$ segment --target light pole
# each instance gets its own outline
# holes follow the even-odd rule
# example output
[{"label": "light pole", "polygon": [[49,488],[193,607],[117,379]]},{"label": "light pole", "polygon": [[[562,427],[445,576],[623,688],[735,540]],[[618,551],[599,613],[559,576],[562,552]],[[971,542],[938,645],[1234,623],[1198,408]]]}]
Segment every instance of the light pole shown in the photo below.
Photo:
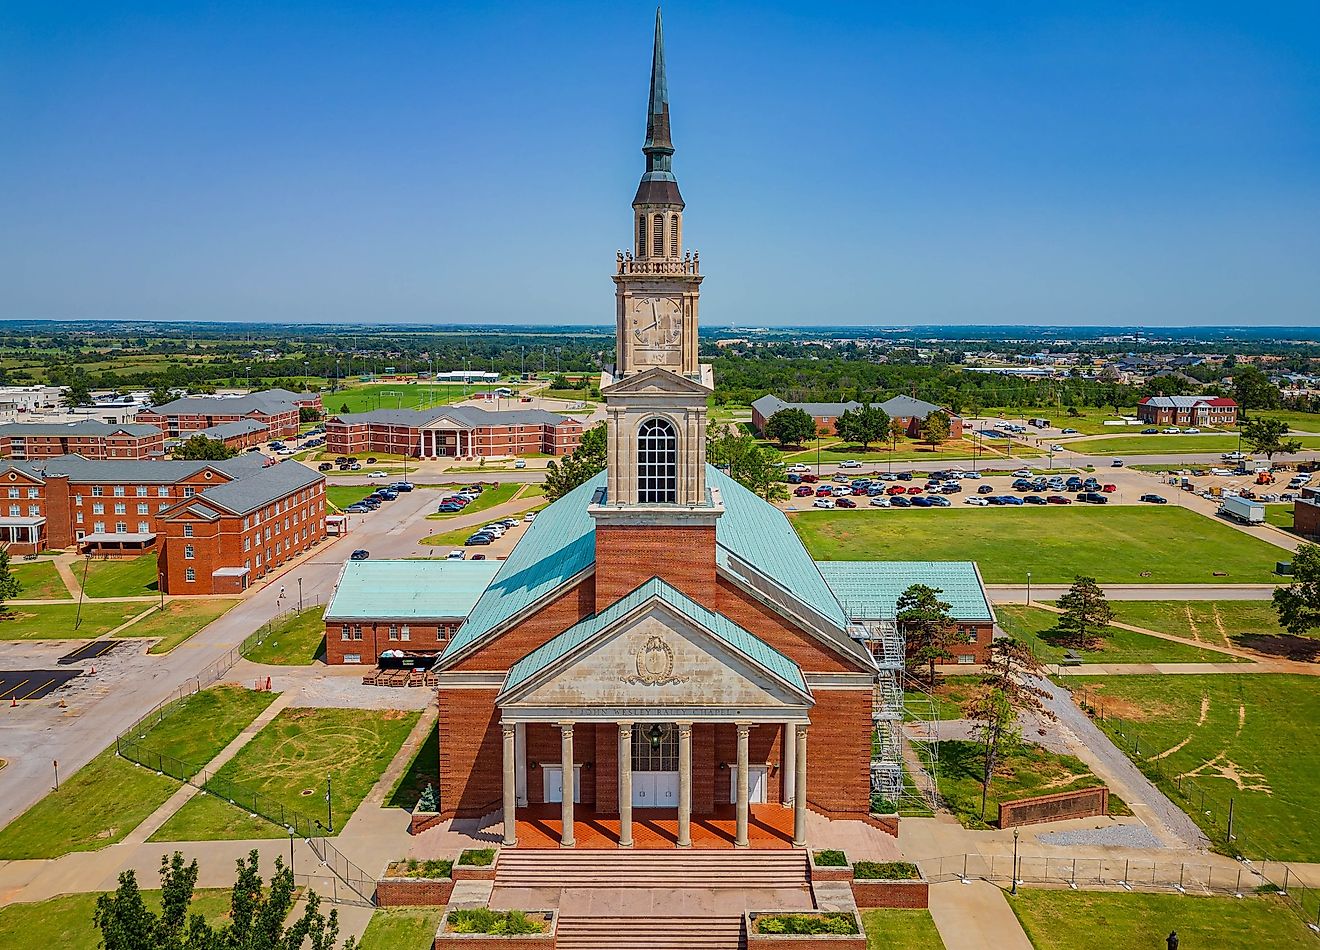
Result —
[{"label": "light pole", "polygon": [[326,797],[328,830],[332,835],[334,831],[333,823],[332,804],[331,798],[332,792],[331,776],[327,775],[327,788]]},{"label": "light pole", "polygon": [[303,609],[303,581],[301,577],[298,578],[299,596],[299,610],[302,611]]},{"label": "light pole", "polygon": [[1027,581],[1026,594],[1026,603],[1028,606],[1031,602],[1031,571],[1027,571],[1026,574]]},{"label": "light pole", "polygon": [[294,841],[295,833],[292,826],[285,826],[289,836],[289,867],[291,875],[294,874]]},{"label": "light pole", "polygon": [[1014,846],[1011,893],[1016,896],[1018,881],[1018,849],[1019,829],[1014,828],[1013,832]]}]

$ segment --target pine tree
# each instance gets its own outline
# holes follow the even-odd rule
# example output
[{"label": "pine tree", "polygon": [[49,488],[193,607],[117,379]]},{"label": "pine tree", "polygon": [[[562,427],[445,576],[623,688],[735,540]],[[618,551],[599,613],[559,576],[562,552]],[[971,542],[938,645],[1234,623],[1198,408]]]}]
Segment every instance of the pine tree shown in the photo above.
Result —
[{"label": "pine tree", "polygon": [[1076,638],[1076,644],[1079,649],[1089,648],[1106,632],[1113,617],[1113,612],[1100,588],[1093,577],[1077,575],[1069,590],[1056,601],[1056,606],[1063,611],[1057,623],[1057,629]]}]

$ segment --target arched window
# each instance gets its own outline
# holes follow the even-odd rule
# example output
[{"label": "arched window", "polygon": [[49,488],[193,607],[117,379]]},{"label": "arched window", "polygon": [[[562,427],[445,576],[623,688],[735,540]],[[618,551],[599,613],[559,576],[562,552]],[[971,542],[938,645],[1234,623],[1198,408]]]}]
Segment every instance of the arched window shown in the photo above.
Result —
[{"label": "arched window", "polygon": [[647,245],[646,240],[646,215],[638,215],[637,222],[636,253],[638,257],[645,257]]},{"label": "arched window", "polygon": [[677,441],[675,428],[669,421],[657,418],[648,420],[642,424],[639,430],[637,450],[638,464],[638,501],[643,504],[674,503],[677,499]]},{"label": "arched window", "polygon": [[676,213],[670,216],[670,248],[669,257],[676,258],[680,257],[679,238],[679,217]]},{"label": "arched window", "polygon": [[657,257],[664,257],[664,225],[663,216],[657,213],[653,216],[652,225],[652,237],[653,255]]}]

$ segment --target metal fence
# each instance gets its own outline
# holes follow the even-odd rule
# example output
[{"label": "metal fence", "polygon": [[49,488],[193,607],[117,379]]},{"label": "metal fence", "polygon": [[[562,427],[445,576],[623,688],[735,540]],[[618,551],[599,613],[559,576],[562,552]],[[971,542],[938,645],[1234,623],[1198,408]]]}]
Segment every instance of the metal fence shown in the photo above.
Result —
[{"label": "metal fence", "polygon": [[247,657],[255,647],[263,643],[268,636],[274,631],[277,626],[290,616],[323,605],[323,595],[304,597],[300,602],[295,596],[288,606],[280,609],[277,613],[259,627],[242,642],[237,649],[242,657]]}]

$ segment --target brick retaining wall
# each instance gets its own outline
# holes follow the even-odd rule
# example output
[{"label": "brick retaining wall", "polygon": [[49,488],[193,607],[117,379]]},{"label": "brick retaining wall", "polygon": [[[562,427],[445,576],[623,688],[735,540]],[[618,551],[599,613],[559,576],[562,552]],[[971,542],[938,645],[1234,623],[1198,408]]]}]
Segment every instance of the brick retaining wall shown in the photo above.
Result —
[{"label": "brick retaining wall", "polygon": [[896,908],[928,908],[928,883],[923,880],[906,880],[890,881],[859,879],[854,878],[852,882],[852,890],[855,903],[859,909]]},{"label": "brick retaining wall", "polygon": [[433,942],[433,950],[555,950],[558,917],[553,911],[528,911],[529,916],[544,915],[549,918],[548,932],[528,935],[508,935],[462,934],[446,932],[449,914],[448,910],[439,926]]},{"label": "brick retaining wall", "polygon": [[1028,824],[1059,820],[1107,815],[1109,791],[1105,786],[999,803],[999,827],[1006,828]]},{"label": "brick retaining wall", "polygon": [[854,911],[858,932],[850,935],[838,934],[804,935],[764,934],[754,932],[753,916],[773,916],[783,913],[794,913],[777,911],[745,911],[744,916],[745,950],[867,950],[867,941],[860,916]]},{"label": "brick retaining wall", "polygon": [[454,885],[453,878],[434,878],[388,877],[377,880],[376,895],[378,907],[423,906],[447,906]]}]

